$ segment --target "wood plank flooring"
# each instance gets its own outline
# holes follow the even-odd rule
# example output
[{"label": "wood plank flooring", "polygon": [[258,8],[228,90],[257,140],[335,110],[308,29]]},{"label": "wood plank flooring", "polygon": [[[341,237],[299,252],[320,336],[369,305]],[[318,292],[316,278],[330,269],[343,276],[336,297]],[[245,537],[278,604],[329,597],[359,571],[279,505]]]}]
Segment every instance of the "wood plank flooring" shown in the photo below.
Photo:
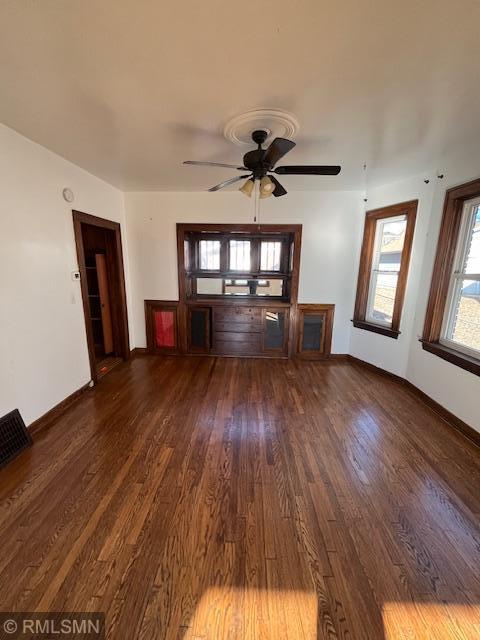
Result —
[{"label": "wood plank flooring", "polygon": [[409,391],[397,383],[352,363],[336,361],[326,363],[197,357],[140,357],[116,367],[96,388],[87,392],[50,428],[39,433],[33,447],[0,472],[0,604],[3,611],[105,611],[108,638],[124,640],[317,640],[340,638],[352,640],[480,639],[480,456],[477,448],[454,431]]}]

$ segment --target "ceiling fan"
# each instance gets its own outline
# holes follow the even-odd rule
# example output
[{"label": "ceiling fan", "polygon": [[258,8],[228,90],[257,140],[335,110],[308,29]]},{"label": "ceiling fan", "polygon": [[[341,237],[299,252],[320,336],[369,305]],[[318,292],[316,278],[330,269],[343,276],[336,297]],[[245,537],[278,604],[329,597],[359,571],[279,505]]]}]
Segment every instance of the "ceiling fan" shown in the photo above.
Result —
[{"label": "ceiling fan", "polygon": [[190,165],[213,166],[230,168],[249,173],[226,180],[208,189],[210,192],[216,191],[242,180],[247,180],[239,189],[250,198],[254,189],[255,182],[259,181],[260,186],[259,190],[260,198],[265,198],[272,195],[276,197],[286,195],[286,190],[272,173],[279,175],[338,175],[342,168],[337,165],[305,165],[275,166],[280,159],[295,147],[295,142],[284,138],[275,138],[266,150],[261,147],[269,135],[265,130],[257,130],[252,133],[252,139],[258,149],[247,152],[244,156],[242,166],[221,163],[197,161],[184,161],[183,164]]}]

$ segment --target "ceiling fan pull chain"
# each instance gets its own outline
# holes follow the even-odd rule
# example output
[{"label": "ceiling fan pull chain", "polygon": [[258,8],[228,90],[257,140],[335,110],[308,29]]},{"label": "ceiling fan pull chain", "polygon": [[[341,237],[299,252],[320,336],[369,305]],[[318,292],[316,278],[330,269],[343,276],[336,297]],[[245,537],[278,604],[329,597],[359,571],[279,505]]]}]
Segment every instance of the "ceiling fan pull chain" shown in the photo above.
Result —
[{"label": "ceiling fan pull chain", "polygon": [[259,218],[260,198],[260,187],[259,182],[256,178],[254,181],[254,222],[259,222]]}]

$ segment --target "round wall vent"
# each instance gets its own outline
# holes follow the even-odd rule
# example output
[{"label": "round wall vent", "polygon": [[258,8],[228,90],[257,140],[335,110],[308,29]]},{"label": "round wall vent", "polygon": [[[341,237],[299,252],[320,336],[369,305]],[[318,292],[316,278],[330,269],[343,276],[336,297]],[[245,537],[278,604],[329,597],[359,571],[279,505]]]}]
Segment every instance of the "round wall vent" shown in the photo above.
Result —
[{"label": "round wall vent", "polygon": [[236,144],[247,145],[253,145],[251,135],[254,130],[263,130],[267,132],[268,136],[265,144],[268,145],[274,138],[279,137],[293,139],[299,128],[298,121],[294,115],[282,110],[274,109],[254,109],[248,111],[233,118],[224,126],[224,135],[226,139]]}]

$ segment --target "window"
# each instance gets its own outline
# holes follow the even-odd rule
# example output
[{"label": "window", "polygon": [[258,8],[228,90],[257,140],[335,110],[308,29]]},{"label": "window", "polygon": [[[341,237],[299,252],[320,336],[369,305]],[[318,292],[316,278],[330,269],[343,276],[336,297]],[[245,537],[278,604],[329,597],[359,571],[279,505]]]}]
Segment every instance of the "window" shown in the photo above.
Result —
[{"label": "window", "polygon": [[277,241],[261,241],[261,263],[260,267],[262,271],[280,271],[280,260],[282,243]]},{"label": "window", "polygon": [[200,269],[205,270],[220,270],[220,241],[216,240],[200,240],[199,243],[200,265]]},{"label": "window", "polygon": [[376,232],[373,261],[370,279],[369,294],[367,305],[366,321],[392,327],[393,313],[399,274],[407,221],[406,216],[401,216],[397,218],[380,220],[376,224]]},{"label": "window", "polygon": [[472,201],[467,201],[464,205],[459,238],[449,289],[442,333],[440,341],[460,350],[475,356],[480,356],[480,197]]},{"label": "window", "polygon": [[425,322],[424,334],[422,342],[425,349],[455,364],[480,375],[480,179],[452,189],[447,192]]},{"label": "window", "polygon": [[300,225],[262,225],[248,225],[182,224],[177,226],[177,239],[180,292],[188,299],[239,296],[255,298],[262,296],[276,298],[286,301],[297,295],[297,280],[299,264],[299,253],[294,246],[300,246]]},{"label": "window", "polygon": [[396,339],[400,333],[399,328],[408,272],[408,268],[415,224],[417,201],[411,201],[368,212],[366,217],[357,288],[357,295],[353,322],[356,327],[373,331]]},{"label": "window", "polygon": [[230,240],[229,246],[230,250],[229,268],[231,271],[250,272],[250,240]]}]

